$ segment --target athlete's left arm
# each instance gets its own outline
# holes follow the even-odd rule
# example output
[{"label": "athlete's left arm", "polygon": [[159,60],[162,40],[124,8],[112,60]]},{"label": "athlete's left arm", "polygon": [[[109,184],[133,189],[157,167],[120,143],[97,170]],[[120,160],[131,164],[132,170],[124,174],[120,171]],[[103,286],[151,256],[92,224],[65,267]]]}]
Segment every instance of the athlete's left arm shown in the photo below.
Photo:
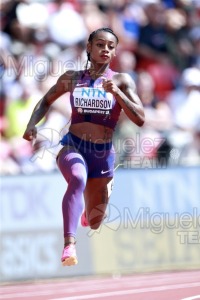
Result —
[{"label": "athlete's left arm", "polygon": [[131,77],[127,74],[123,73],[115,75],[115,79],[111,80],[106,80],[103,84],[103,88],[108,92],[112,93],[122,108],[129,119],[137,125],[141,127],[144,123],[145,119],[144,109],[141,101],[139,97],[136,92],[136,87],[134,82]]}]

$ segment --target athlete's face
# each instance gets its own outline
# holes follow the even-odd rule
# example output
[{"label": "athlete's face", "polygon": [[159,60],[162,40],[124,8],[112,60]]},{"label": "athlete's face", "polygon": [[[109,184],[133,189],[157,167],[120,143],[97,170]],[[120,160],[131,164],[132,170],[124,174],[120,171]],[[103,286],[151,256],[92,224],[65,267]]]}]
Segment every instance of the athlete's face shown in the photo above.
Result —
[{"label": "athlete's face", "polygon": [[108,64],[112,59],[115,56],[117,44],[117,41],[114,35],[108,32],[99,32],[94,38],[91,43],[88,43],[87,48],[87,50],[90,54],[90,58],[91,62],[95,62],[104,64]]}]

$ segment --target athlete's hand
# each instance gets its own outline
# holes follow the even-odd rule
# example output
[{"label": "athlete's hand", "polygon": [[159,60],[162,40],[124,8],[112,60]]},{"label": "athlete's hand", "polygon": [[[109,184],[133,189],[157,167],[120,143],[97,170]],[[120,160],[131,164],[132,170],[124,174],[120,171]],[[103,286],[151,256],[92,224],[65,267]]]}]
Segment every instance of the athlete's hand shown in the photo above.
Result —
[{"label": "athlete's hand", "polygon": [[32,140],[36,139],[37,133],[37,128],[34,126],[32,126],[28,125],[23,135],[23,138],[29,141],[34,141]]},{"label": "athlete's hand", "polygon": [[105,80],[104,78],[102,85],[102,86],[106,92],[108,92],[114,95],[114,97],[117,93],[118,95],[119,90],[118,86],[116,84],[113,80]]}]

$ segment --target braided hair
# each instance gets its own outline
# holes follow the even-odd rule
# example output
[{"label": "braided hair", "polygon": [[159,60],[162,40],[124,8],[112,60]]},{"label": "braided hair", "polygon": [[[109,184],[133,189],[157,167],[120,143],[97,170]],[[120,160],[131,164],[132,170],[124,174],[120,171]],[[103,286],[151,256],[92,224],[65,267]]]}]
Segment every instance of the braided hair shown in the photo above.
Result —
[{"label": "braided hair", "polygon": [[117,36],[113,31],[111,28],[103,27],[104,28],[100,28],[96,30],[91,33],[88,39],[88,42],[92,42],[92,41],[94,38],[98,33],[104,31],[102,32],[106,32],[110,33],[115,36],[115,37],[117,41],[118,44],[119,40]]},{"label": "braided hair", "polygon": [[[95,36],[100,32],[106,32],[110,33],[114,36],[115,36],[117,43],[118,45],[119,40],[117,36],[113,31],[111,28],[103,27],[104,28],[100,28],[94,31],[89,35],[88,42],[92,42]],[[91,53],[87,52],[87,58],[86,69],[87,71],[88,63],[90,60],[90,54]]]}]

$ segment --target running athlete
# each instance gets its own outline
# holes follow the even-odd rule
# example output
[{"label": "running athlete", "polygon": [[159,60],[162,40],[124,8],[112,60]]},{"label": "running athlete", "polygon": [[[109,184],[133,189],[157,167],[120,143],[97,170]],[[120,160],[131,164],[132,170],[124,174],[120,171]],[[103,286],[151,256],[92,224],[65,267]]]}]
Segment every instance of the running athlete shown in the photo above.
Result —
[{"label": "running athlete", "polygon": [[110,28],[100,28],[90,34],[87,45],[87,56],[88,58],[85,70],[74,71],[70,70],[61,75],[57,82],[38,103],[35,108],[23,136],[26,140],[31,141],[36,138],[37,132],[36,124],[44,117],[52,103],[64,93],[69,92],[72,111],[70,128],[68,133],[64,136],[60,142],[63,147],[57,155],[57,164],[67,183],[67,189],[63,199],[62,205],[64,236],[64,247],[61,260],[64,266],[70,266],[78,263],[75,246],[77,229],[80,218],[82,226],[90,226],[91,229],[98,229],[104,218],[110,194],[109,188],[112,182],[114,169],[115,155],[112,143],[113,133],[121,111],[123,109],[128,118],[138,126],[142,126],[144,122],[144,112],[142,104],[135,90],[135,85],[129,74],[113,72],[109,67],[110,62],[116,54],[116,50],[118,42],[118,38]]}]

